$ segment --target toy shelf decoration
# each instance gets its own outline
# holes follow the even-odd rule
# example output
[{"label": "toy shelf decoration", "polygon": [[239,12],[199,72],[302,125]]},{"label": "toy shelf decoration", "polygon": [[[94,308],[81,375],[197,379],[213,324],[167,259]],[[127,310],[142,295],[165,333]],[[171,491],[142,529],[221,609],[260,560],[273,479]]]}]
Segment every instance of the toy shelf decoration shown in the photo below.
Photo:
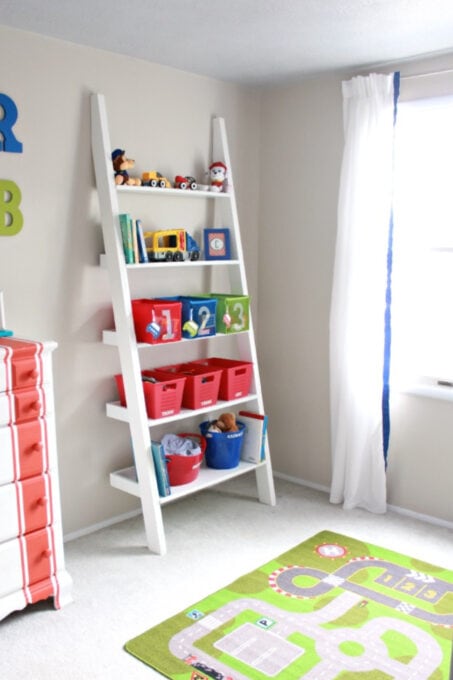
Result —
[{"label": "toy shelf decoration", "polygon": [[[103,331],[104,342],[118,347],[120,369],[114,379],[120,399],[106,404],[106,415],[127,424],[130,431],[130,466],[110,473],[110,483],[114,488],[140,498],[147,544],[150,551],[161,554],[166,552],[162,505],[249,473],[255,476],[257,496],[261,503],[275,505],[275,493],[267,438],[263,449],[262,431],[248,439],[249,460],[238,460],[233,467],[218,469],[207,466],[204,459],[176,464],[181,475],[176,474],[174,464],[167,471],[159,444],[163,434],[200,428],[203,422],[215,420],[223,413],[235,413],[240,408],[252,413],[265,413],[252,323],[235,195],[224,120],[219,118],[212,119],[211,151],[207,185],[202,185],[189,175],[175,175],[175,184],[156,170],[148,170],[140,176],[133,174],[134,162],[127,157],[123,149],[114,149],[110,141],[105,101],[100,93],[91,96],[92,148],[105,251],[102,261],[110,279],[115,328]],[[163,223],[155,216],[178,211],[175,202],[188,200],[194,209],[185,210],[185,227],[169,229],[170,218]],[[192,200],[210,202],[210,227],[204,233],[204,260],[199,245],[191,234],[203,233],[204,227]],[[145,269],[149,297],[133,298],[135,272]],[[217,274],[225,287],[219,294],[202,294],[198,291],[217,290]],[[169,282],[179,288],[179,295],[169,294]],[[146,229],[150,219],[157,219],[154,232]],[[136,214],[130,213],[130,202],[139,203]],[[159,275],[167,267],[172,267],[171,277]],[[174,352],[174,359],[169,361],[169,352]]]},{"label": "toy shelf decoration", "polygon": [[230,238],[229,229],[204,229],[204,254],[206,259],[219,260],[229,260],[231,256],[230,249]]}]

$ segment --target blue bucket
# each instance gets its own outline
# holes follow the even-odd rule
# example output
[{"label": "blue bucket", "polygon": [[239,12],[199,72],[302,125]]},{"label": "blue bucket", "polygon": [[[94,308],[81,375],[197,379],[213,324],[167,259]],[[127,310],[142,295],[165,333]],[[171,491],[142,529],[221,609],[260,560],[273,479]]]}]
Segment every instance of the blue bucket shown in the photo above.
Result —
[{"label": "blue bucket", "polygon": [[208,467],[216,469],[227,469],[237,467],[239,463],[240,459],[243,442],[243,438],[246,428],[245,424],[241,422],[237,421],[238,431],[225,433],[219,432],[209,432],[208,429],[211,424],[211,421],[205,421],[199,425],[202,434],[206,440],[205,462]]}]

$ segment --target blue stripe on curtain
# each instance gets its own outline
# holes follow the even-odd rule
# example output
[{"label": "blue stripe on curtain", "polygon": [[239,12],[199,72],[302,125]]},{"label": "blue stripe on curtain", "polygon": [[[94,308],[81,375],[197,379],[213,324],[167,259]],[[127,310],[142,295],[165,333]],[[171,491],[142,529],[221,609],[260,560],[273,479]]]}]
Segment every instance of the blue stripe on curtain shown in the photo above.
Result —
[{"label": "blue stripe on curtain", "polygon": [[[393,231],[394,227],[393,216],[393,207],[390,215],[388,241],[387,262],[386,306],[385,311],[384,350],[383,385],[382,405],[383,425],[383,450],[386,469],[387,468],[389,444],[390,436],[390,386],[389,388],[390,376],[391,344],[391,311],[392,291],[391,284],[393,260]],[[394,124],[396,123],[397,109],[397,105],[400,87],[400,73],[395,71],[393,80],[394,90]]]}]

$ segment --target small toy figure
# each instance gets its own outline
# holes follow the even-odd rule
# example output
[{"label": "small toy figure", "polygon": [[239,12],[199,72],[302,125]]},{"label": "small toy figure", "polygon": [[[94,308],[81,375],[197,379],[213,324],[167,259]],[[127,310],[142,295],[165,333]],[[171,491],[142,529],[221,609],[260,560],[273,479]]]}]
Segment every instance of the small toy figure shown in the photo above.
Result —
[{"label": "small toy figure", "polygon": [[234,413],[228,412],[220,415],[219,418],[211,423],[208,429],[209,432],[227,433],[231,432],[235,432],[239,429],[236,423],[236,418]]},{"label": "small toy figure", "polygon": [[118,148],[113,151],[111,155],[112,159],[113,167],[115,174],[115,185],[125,185],[140,186],[142,182],[139,178],[133,178],[129,176],[128,171],[134,167],[135,161],[126,157],[124,150]]},{"label": "small toy figure", "polygon": [[209,173],[211,185],[210,188],[211,191],[220,192],[224,191],[227,172],[227,166],[222,162],[218,161],[212,163],[209,167]]}]

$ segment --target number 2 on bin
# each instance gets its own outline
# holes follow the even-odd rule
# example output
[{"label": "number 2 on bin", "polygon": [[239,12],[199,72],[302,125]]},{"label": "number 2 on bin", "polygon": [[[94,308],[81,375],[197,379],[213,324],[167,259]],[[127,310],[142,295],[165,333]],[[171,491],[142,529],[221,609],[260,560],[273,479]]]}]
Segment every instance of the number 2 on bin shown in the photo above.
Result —
[{"label": "number 2 on bin", "polygon": [[200,331],[204,331],[208,324],[209,319],[211,315],[211,314],[207,306],[202,306],[198,311],[198,318],[200,326]]}]

